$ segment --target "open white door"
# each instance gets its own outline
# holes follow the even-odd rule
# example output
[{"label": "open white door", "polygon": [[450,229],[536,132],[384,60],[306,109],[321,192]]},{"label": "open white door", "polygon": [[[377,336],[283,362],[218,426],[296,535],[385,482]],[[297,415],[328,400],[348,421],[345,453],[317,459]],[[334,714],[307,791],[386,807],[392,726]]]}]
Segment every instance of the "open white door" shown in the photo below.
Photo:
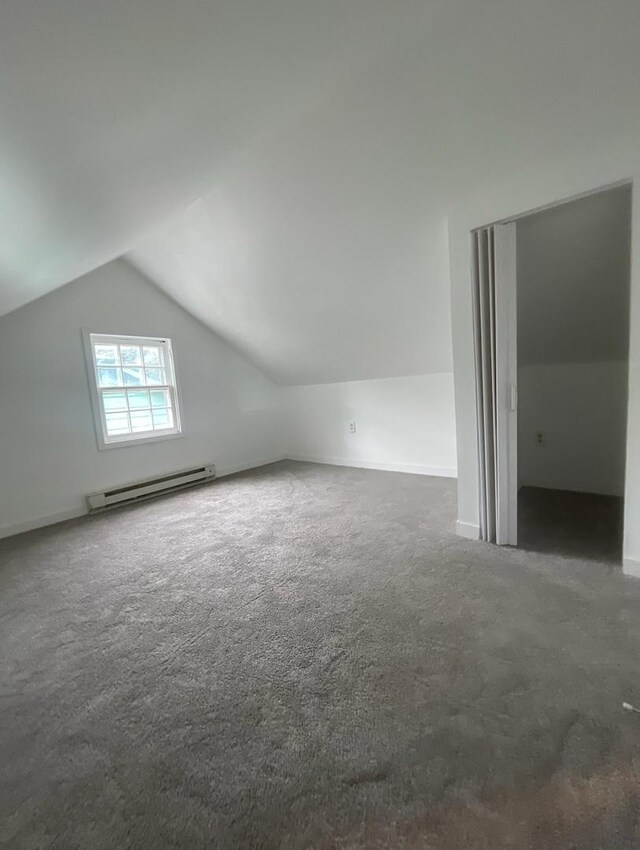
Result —
[{"label": "open white door", "polygon": [[518,375],[517,352],[517,284],[516,223],[494,225],[496,329],[495,327],[496,359],[496,544],[517,546],[518,518],[518,482],[517,379]]}]

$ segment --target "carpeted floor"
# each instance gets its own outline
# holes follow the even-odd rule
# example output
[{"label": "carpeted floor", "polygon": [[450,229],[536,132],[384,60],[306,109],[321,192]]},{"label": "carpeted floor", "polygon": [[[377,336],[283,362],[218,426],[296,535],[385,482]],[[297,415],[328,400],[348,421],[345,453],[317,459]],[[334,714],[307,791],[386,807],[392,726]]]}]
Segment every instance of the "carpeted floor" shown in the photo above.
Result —
[{"label": "carpeted floor", "polygon": [[22,535],[0,543],[0,637],[2,642],[0,844],[10,849],[105,850],[185,848],[392,848],[557,850],[640,847],[640,717],[621,711],[622,700],[640,703],[640,581],[624,578],[612,564],[474,543],[454,537],[455,482],[444,479],[285,462],[143,505]]},{"label": "carpeted floor", "polygon": [[624,504],[623,499],[611,496],[529,487],[522,487],[518,496],[518,547],[532,551],[546,552],[622,565]]}]

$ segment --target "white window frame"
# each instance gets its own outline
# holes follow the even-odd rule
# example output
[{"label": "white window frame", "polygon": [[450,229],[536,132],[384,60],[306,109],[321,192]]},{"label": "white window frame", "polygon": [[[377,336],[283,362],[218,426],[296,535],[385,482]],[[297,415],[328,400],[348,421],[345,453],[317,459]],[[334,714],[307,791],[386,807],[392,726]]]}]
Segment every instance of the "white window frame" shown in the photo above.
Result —
[{"label": "white window frame", "polygon": [[[171,341],[168,337],[150,337],[115,334],[95,333],[83,329],[83,335],[93,416],[98,446],[100,450],[144,444],[183,436],[180,410],[180,401],[176,376],[176,370]],[[116,344],[127,345],[150,345],[159,346],[163,348],[167,384],[155,385],[151,389],[165,390],[170,393],[174,419],[174,424],[171,428],[140,431],[119,435],[108,435],[104,406],[102,399],[103,393],[120,387],[99,387],[97,366],[94,346],[101,344],[110,345]],[[136,389],[132,386],[127,389]]]}]

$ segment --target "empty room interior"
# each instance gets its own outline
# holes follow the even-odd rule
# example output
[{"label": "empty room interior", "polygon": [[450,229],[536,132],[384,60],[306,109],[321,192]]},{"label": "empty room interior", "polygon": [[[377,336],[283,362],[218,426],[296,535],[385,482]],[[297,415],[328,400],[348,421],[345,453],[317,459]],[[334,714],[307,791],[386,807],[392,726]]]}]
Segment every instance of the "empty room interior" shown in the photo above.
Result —
[{"label": "empty room interior", "polygon": [[170,848],[488,850],[617,850],[640,847],[640,220],[640,5],[622,0],[486,0],[328,0],[242,0],[9,2],[0,7],[0,846],[16,850],[166,850]]},{"label": "empty room interior", "polygon": [[621,186],[526,216],[517,223],[518,485],[519,545],[618,563],[622,561],[628,368],[631,199],[630,186]]}]

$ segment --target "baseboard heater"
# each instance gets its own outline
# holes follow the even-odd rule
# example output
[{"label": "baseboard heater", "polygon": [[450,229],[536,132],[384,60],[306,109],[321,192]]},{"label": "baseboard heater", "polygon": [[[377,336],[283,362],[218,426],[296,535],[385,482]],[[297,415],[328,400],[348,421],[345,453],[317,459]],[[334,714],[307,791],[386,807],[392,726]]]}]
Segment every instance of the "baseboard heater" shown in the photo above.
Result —
[{"label": "baseboard heater", "polygon": [[90,514],[148,499],[163,494],[186,488],[202,482],[213,480],[215,476],[215,467],[212,463],[203,466],[187,469],[157,477],[128,484],[99,493],[88,495],[87,500]]}]

